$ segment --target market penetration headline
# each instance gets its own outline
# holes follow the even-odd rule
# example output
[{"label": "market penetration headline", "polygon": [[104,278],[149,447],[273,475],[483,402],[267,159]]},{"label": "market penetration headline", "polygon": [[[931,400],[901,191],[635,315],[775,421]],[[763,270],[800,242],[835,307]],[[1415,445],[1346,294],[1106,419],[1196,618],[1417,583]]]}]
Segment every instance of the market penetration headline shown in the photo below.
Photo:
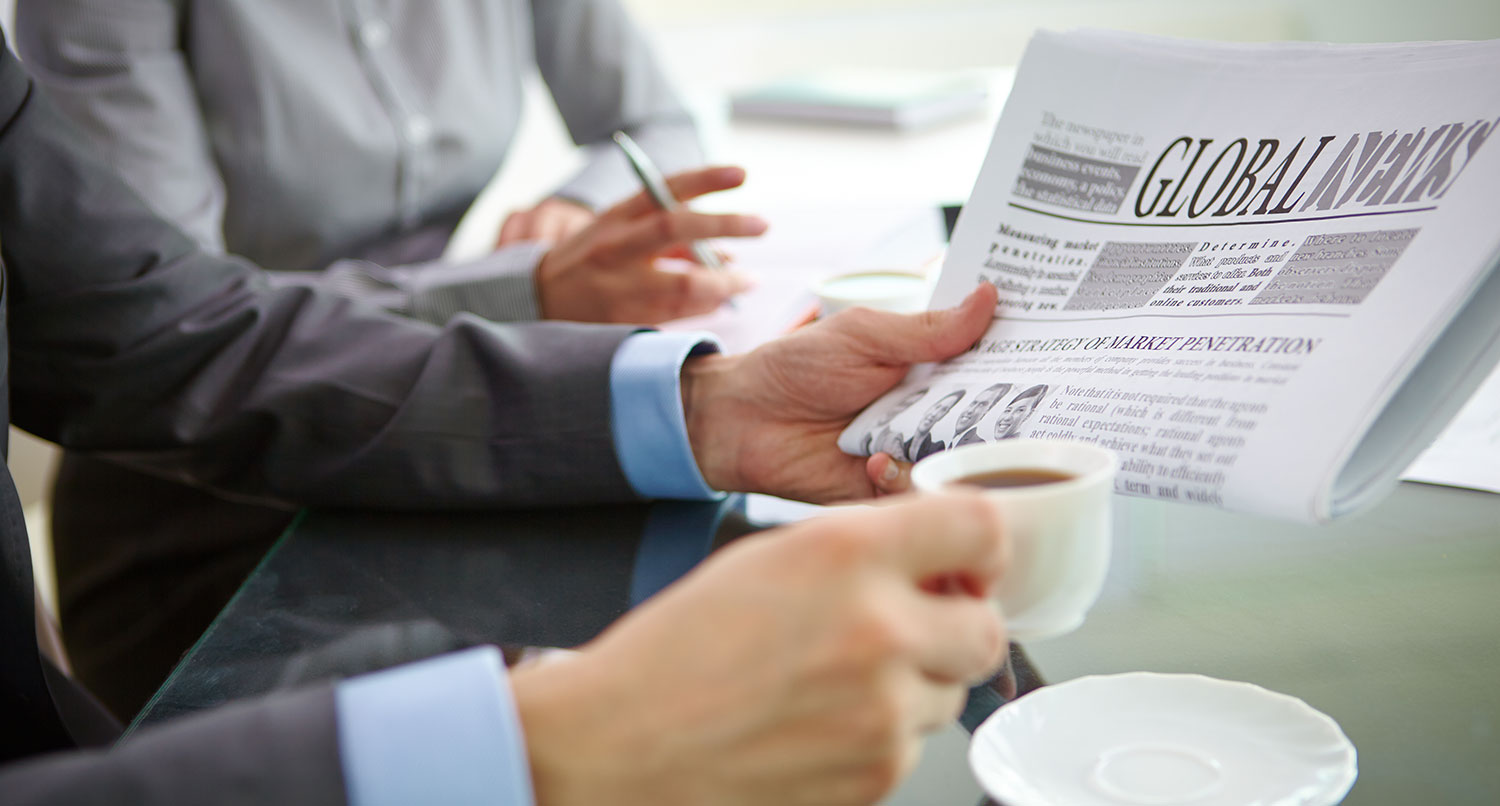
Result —
[{"label": "market penetration headline", "polygon": [[1118,335],[1087,337],[1039,339],[981,339],[968,352],[978,354],[997,354],[1118,350],[1303,355],[1312,354],[1324,340],[1318,337],[1252,336],[1176,336]]}]

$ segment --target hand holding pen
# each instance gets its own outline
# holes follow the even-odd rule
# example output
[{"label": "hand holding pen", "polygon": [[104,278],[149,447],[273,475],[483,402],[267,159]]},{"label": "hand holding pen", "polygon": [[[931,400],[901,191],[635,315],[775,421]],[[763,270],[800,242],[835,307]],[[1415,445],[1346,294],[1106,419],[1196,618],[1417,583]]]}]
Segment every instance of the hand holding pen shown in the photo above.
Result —
[{"label": "hand holding pen", "polygon": [[[668,186],[665,178],[646,152],[624,131],[616,130],[611,137],[619,147],[651,198],[662,211],[670,212],[679,209],[680,203]],[[696,262],[710,269],[723,269],[723,264],[714,250],[702,241],[693,241],[688,247]]]},{"label": "hand holding pen", "polygon": [[758,236],[766,230],[765,221],[753,216],[694,212],[679,203],[699,196],[739,186],[745,180],[744,170],[736,167],[713,167],[683,172],[661,182],[665,195],[674,201],[673,209],[664,209],[646,190],[601,213],[591,225],[560,242],[542,257],[535,274],[538,303],[543,319],[650,324],[710,312],[752,285],[747,276],[728,268],[677,270],[659,267],[657,259],[676,253],[708,238]]}]

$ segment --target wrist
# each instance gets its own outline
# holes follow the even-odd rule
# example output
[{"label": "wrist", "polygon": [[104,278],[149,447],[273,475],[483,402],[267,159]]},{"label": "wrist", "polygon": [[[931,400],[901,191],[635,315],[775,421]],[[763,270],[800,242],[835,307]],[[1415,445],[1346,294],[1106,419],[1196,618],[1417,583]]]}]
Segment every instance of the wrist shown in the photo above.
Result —
[{"label": "wrist", "polygon": [[533,281],[537,303],[537,309],[541,319],[550,320],[585,321],[583,317],[574,304],[578,295],[568,293],[568,289],[561,288],[563,271],[558,261],[557,249],[553,248],[543,253],[534,270]]},{"label": "wrist", "polygon": [[587,744],[593,727],[589,723],[589,713],[608,713],[608,709],[595,709],[590,698],[599,693],[596,681],[589,681],[586,663],[581,669],[578,657],[531,665],[511,671],[510,684],[525,740],[535,806],[567,806],[591,802],[593,787],[588,776],[601,771],[589,768]]},{"label": "wrist", "polygon": [[738,491],[746,489],[738,465],[739,455],[735,425],[740,420],[731,410],[737,398],[730,390],[734,369],[742,359],[738,356],[713,354],[689,358],[682,365],[680,386],[688,441],[700,473],[707,484],[715,490]]},{"label": "wrist", "polygon": [[631,678],[629,665],[606,661],[592,644],[577,655],[513,669],[509,679],[526,743],[535,806],[588,806],[615,802],[670,804],[694,802],[672,796],[673,783],[681,777],[662,765],[681,754],[662,749],[658,710],[633,708],[644,682]]}]

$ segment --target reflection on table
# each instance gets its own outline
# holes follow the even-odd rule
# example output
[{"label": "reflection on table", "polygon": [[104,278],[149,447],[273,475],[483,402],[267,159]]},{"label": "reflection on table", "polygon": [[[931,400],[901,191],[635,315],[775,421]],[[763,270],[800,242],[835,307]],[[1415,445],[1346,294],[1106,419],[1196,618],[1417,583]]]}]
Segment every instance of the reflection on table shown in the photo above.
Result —
[{"label": "reflection on table", "polygon": [[[1500,800],[1500,690],[1492,681],[1500,650],[1500,496],[1407,483],[1375,510],[1326,527],[1303,526],[1154,501],[1117,499],[1116,547],[1106,591],[1081,630],[1012,656],[1020,694],[1047,681],[1126,671],[1194,672],[1253,683],[1303,699],[1337,720],[1358,749],[1361,774],[1346,804],[1494,804]],[[263,562],[137,721],[148,723],[286,686],[366,671],[478,643],[499,643],[513,660],[522,646],[569,647],[585,643],[631,607],[685,572],[717,545],[753,531],[737,497],[721,503],[598,507],[556,511],[434,515],[320,512],[304,516]],[[974,804],[979,790],[966,773],[961,731],[930,744],[923,768],[890,802]],[[962,721],[970,730],[1012,694],[1006,679],[973,691]]]}]

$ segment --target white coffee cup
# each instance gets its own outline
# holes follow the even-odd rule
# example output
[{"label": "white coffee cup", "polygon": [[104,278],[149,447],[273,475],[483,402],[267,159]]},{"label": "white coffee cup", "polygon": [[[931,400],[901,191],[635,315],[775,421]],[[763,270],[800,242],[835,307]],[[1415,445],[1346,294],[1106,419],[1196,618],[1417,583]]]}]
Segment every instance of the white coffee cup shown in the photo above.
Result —
[{"label": "white coffee cup", "polygon": [[846,308],[860,306],[899,313],[914,313],[924,309],[931,291],[927,276],[914,272],[870,270],[843,274],[828,278],[816,284],[814,290],[819,299],[822,316],[830,316]]},{"label": "white coffee cup", "polygon": [[1007,539],[1011,542],[1011,560],[996,592],[1012,639],[1032,640],[1062,635],[1077,628],[1099,595],[1108,569],[1111,547],[1113,477],[1119,461],[1113,452],[1087,443],[1051,440],[1014,439],[959,447],[926,457],[912,468],[912,484],[919,491],[936,492],[957,484],[961,478],[1000,471],[1027,469],[1050,471],[1070,476],[1067,480],[1024,486],[985,489],[985,494],[1000,502]]}]

